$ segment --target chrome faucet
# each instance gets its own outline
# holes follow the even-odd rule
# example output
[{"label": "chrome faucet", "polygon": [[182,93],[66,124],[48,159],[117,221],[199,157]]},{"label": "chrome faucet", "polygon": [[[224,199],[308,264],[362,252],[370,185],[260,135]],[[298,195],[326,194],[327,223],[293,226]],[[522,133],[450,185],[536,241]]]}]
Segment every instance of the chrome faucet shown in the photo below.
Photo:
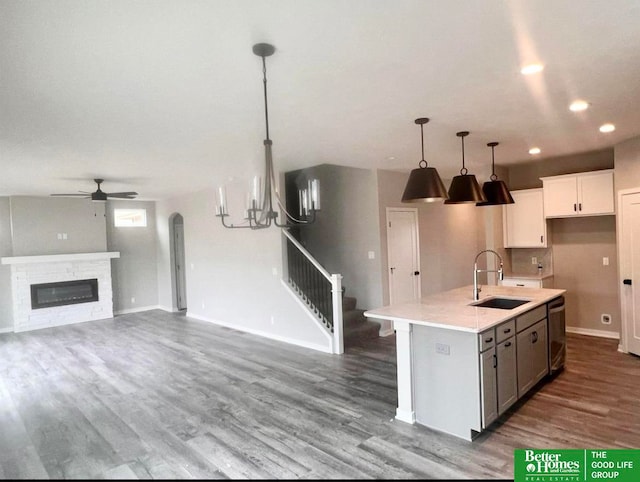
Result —
[{"label": "chrome faucet", "polygon": [[[480,286],[478,282],[478,274],[482,272],[497,272],[499,276],[499,280],[504,280],[503,265],[503,261],[501,257],[497,252],[493,250],[488,249],[482,251],[477,254],[474,263],[474,285],[473,300],[479,300],[479,294],[481,290]],[[498,258],[500,262],[500,266],[498,270],[484,270],[478,269],[477,265],[477,261],[479,256],[484,253],[491,253],[495,254]]]}]

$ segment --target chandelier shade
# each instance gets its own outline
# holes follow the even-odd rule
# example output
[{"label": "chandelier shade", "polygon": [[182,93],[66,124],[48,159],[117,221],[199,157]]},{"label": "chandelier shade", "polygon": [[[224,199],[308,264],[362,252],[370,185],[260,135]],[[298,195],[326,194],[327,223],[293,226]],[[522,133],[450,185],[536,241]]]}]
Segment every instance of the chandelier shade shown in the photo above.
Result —
[{"label": "chandelier shade", "polygon": [[430,121],[428,118],[417,118],[414,123],[420,125],[421,131],[422,157],[418,168],[412,170],[402,196],[402,202],[411,203],[426,202],[424,203],[441,201],[448,198],[446,189],[436,169],[432,167],[428,167],[427,163],[424,159],[424,144],[423,125]]}]

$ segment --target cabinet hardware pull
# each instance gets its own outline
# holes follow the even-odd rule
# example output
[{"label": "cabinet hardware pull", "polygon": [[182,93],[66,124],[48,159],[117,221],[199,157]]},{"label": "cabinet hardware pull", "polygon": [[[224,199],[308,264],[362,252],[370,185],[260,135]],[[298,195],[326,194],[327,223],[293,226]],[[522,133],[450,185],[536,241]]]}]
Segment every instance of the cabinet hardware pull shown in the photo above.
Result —
[{"label": "cabinet hardware pull", "polygon": [[540,239],[541,241],[539,242],[543,243],[543,237],[541,234]]},{"label": "cabinet hardware pull", "polygon": [[524,287],[526,285],[522,284],[518,284],[517,282],[516,286]]},{"label": "cabinet hardware pull", "polygon": [[623,282],[623,284],[628,285],[632,285],[632,280],[630,279],[624,279]]},{"label": "cabinet hardware pull", "polygon": [[579,203],[578,206],[578,210],[581,211],[582,210],[581,203]]},{"label": "cabinet hardware pull", "polygon": [[416,276],[420,275],[420,271],[414,271],[414,276]]},{"label": "cabinet hardware pull", "polygon": [[577,210],[577,205],[574,203],[573,207],[574,205],[574,212],[578,211]]},{"label": "cabinet hardware pull", "polygon": [[533,331],[531,335],[531,341],[532,343],[536,343],[538,340],[538,335],[536,331]]},{"label": "cabinet hardware pull", "polygon": [[502,331],[506,334],[511,332],[511,329],[509,328],[505,329]]},{"label": "cabinet hardware pull", "polygon": [[505,345],[505,347],[507,347],[511,346],[511,342],[506,342]]},{"label": "cabinet hardware pull", "polygon": [[494,353],[493,358],[493,368],[496,368],[497,366],[497,357]]},{"label": "cabinet hardware pull", "polygon": [[487,343],[491,343],[493,341],[493,337],[489,338],[484,341]]}]

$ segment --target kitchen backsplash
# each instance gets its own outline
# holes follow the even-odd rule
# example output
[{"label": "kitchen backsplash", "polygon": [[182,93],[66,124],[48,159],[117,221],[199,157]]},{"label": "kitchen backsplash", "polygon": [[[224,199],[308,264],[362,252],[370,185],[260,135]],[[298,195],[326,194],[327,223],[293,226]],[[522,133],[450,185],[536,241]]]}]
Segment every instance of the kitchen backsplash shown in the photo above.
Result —
[{"label": "kitchen backsplash", "polygon": [[[512,275],[533,275],[538,274],[538,264],[542,264],[542,276],[553,274],[553,269],[552,248],[519,248],[517,249],[507,249],[510,253]],[[532,263],[532,258],[536,258],[537,263]]]}]

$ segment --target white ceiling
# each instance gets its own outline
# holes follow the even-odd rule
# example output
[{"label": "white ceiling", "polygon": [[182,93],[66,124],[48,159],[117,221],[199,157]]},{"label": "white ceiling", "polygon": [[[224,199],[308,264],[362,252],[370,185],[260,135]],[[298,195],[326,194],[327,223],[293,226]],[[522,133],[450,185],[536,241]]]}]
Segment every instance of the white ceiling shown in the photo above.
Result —
[{"label": "white ceiling", "polygon": [[[142,199],[158,199],[232,182],[243,182],[262,169],[264,124],[261,59],[252,53],[252,44],[265,41],[276,46],[276,53],[267,59],[270,126],[276,170],[283,171],[324,163],[361,167],[409,170],[416,167],[421,157],[418,117],[432,118],[424,127],[426,160],[446,179],[458,174],[463,159],[457,131],[471,131],[465,142],[465,166],[483,182],[490,173],[491,152],[485,143],[497,140],[496,165],[532,161],[528,147],[540,146],[543,158],[610,147],[640,133],[640,1],[636,0],[189,0],[108,1],[80,0],[0,1],[0,195],[33,195],[94,190],[93,177],[105,178],[104,191],[136,190]],[[543,73],[525,78],[519,71],[522,65],[538,60],[546,66]],[[568,104],[577,97],[587,100],[592,106],[582,114],[568,111]],[[612,134],[601,134],[597,128],[607,121],[618,126]]]}]

